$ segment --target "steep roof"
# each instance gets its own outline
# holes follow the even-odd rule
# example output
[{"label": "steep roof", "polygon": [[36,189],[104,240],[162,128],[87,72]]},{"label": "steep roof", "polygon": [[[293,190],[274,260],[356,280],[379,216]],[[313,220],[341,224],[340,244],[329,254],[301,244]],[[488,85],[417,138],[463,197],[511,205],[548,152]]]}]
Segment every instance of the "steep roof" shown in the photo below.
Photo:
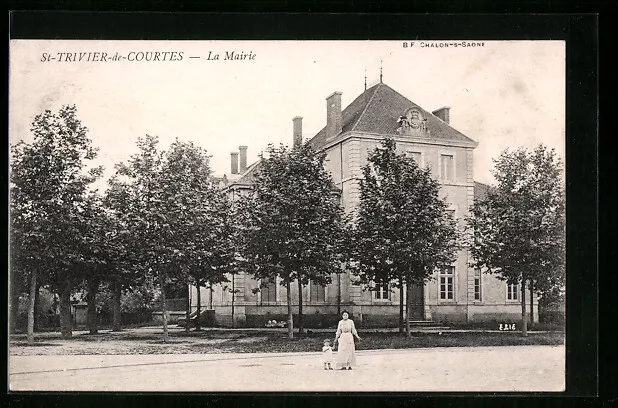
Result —
[{"label": "steep roof", "polygon": [[[454,141],[475,142],[455,129],[445,122],[408,99],[382,82],[366,90],[342,111],[342,132],[355,131],[387,135],[397,135],[398,120],[405,110],[412,107],[419,109],[427,120],[430,138]],[[326,142],[326,126],[308,142],[315,148],[321,148]]]},{"label": "steep roof", "polygon": [[475,201],[479,201],[485,199],[487,195],[487,193],[490,187],[489,185],[475,181],[474,184],[474,199]]},{"label": "steep roof", "polygon": [[230,185],[239,184],[253,184],[257,170],[261,167],[261,158],[259,160],[251,164],[243,174],[241,174],[239,178],[234,181],[230,183]]}]

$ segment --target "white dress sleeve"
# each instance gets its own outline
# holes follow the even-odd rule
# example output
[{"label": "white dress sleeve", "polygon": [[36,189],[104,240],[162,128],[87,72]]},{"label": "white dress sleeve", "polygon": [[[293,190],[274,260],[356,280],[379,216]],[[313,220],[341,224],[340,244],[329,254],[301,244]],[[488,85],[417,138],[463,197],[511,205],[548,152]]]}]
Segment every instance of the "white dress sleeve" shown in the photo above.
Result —
[{"label": "white dress sleeve", "polygon": [[353,321],[351,321],[351,331],[354,336],[357,336],[357,332],[355,328],[355,325]]},{"label": "white dress sleeve", "polygon": [[341,325],[341,320],[338,324],[336,334],[336,338],[339,338],[342,332]]}]

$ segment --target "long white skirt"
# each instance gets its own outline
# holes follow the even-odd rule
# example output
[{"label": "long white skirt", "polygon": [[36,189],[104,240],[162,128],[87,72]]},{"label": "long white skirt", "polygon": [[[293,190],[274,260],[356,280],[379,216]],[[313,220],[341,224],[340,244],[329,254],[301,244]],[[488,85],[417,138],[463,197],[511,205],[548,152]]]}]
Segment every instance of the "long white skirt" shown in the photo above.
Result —
[{"label": "long white skirt", "polygon": [[342,333],[338,340],[338,345],[337,356],[336,361],[339,367],[352,366],[356,366],[355,347],[354,341],[352,333]]}]

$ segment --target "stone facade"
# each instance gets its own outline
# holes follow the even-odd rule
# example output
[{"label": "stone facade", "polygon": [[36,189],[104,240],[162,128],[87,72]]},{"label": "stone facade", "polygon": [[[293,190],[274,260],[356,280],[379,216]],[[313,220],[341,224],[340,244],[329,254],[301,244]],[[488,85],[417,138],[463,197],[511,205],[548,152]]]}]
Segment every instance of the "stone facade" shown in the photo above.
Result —
[{"label": "stone facade", "polygon": [[[327,98],[327,125],[307,143],[327,153],[326,165],[340,194],[341,203],[346,212],[354,211],[359,202],[362,168],[367,162],[368,152],[375,148],[385,136],[393,137],[397,143],[397,149],[418,161],[422,167],[429,166],[433,174],[441,183],[441,196],[446,199],[455,215],[462,225],[475,198],[485,186],[474,182],[473,173],[474,150],[477,143],[452,128],[449,123],[449,107],[441,108],[430,114],[383,83],[379,83],[359,96],[341,112],[341,93],[336,92]],[[469,266],[470,260],[467,249],[462,249],[448,274],[437,273],[424,287],[415,289],[412,314],[416,319],[460,323],[484,321],[517,322],[521,317],[520,293],[509,292],[506,283],[490,275],[476,272]],[[333,274],[332,283],[323,289],[312,286],[303,288],[303,316],[307,327],[330,327],[336,323],[338,310],[348,310],[359,327],[397,326],[399,313],[399,290],[392,288],[381,293],[353,284],[354,277],[345,272],[338,276]],[[211,289],[202,288],[202,307],[214,309],[217,324],[255,327],[264,326],[268,320],[287,320],[286,288],[280,285],[254,293],[259,283],[243,272],[232,277],[235,296],[231,294],[232,283],[216,285]],[[259,162],[250,166],[236,178],[232,178],[226,187],[231,199],[250,192],[254,172],[259,166]],[[299,143],[303,118],[296,117],[294,121],[293,141]],[[293,284],[291,288],[294,310],[298,307],[298,285]],[[190,292],[192,310],[196,307],[195,287]],[[535,296],[534,320],[538,322],[537,301]],[[236,158],[232,154],[233,166]],[[246,154],[246,148],[240,152]]]}]

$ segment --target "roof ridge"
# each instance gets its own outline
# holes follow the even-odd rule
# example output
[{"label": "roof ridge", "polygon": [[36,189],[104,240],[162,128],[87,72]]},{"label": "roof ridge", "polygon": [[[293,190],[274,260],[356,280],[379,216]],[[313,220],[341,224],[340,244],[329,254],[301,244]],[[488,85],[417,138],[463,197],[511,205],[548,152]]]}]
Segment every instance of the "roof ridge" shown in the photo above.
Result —
[{"label": "roof ridge", "polygon": [[376,94],[378,89],[384,83],[381,83],[381,82],[376,85],[372,95],[371,96],[368,101],[363,110],[352,127],[351,126],[350,131],[354,131],[356,127],[372,102]]}]

